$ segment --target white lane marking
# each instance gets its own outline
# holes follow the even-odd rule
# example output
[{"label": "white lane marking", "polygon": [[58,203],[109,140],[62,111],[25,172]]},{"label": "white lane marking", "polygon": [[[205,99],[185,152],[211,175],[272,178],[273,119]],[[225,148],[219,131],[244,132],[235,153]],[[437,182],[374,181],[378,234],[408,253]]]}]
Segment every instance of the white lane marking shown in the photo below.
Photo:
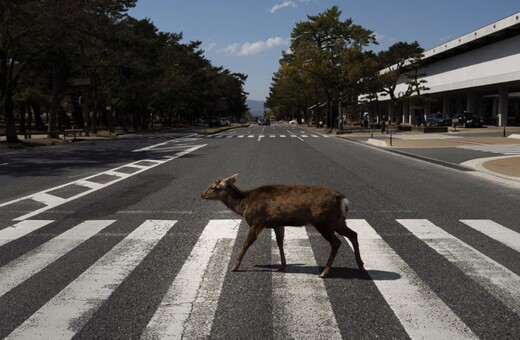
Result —
[{"label": "white lane marking", "polygon": [[180,143],[184,142],[197,141],[201,139],[201,138],[196,135],[198,134],[193,134],[174,139],[169,140],[164,142],[148,146],[143,148],[132,150],[132,152],[138,152],[147,151],[153,149],[160,149],[159,147],[166,145],[169,143]]},{"label": "white lane marking", "polygon": [[11,339],[70,339],[84,326],[101,305],[165,235],[176,222],[163,220],[148,220],[131,233],[60,292],[37,311],[6,338]]},{"label": "white lane marking", "polygon": [[172,140],[171,140],[164,142],[152,145],[138,149],[132,150],[132,152],[140,152],[149,150],[154,149],[158,147],[166,145],[171,142],[176,140],[174,139]]},{"label": "white lane marking", "polygon": [[259,135],[258,140],[258,142],[260,142],[262,138],[266,137],[263,135]]},{"label": "white lane marking", "polygon": [[492,238],[509,247],[520,253],[520,234],[497,223],[493,221],[489,220],[461,220],[461,222],[491,238]]},{"label": "white lane marking", "polygon": [[55,221],[52,220],[27,220],[16,223],[12,226],[0,230],[0,247],[12,241],[22,237],[30,233],[51,223]]},{"label": "white lane marking", "polygon": [[254,135],[248,135],[248,138],[254,138]]},{"label": "white lane marking", "polygon": [[237,138],[244,138],[244,135],[238,135]]},{"label": "white lane marking", "polygon": [[106,175],[111,176],[116,178],[114,180],[124,179],[132,176],[133,175],[125,172],[119,172],[118,170],[123,167],[117,167],[119,168],[109,170],[104,172],[103,174]]},{"label": "white lane marking", "polygon": [[[287,227],[285,231],[285,241],[284,248],[288,266],[286,272],[273,272],[272,278],[273,284],[273,326],[275,339],[342,339],[322,277],[319,277],[319,270],[308,237],[305,227]],[[272,236],[272,255],[273,263],[281,263],[275,237],[274,230]],[[316,268],[310,273],[306,273],[306,268]]]},{"label": "white lane marking", "polygon": [[53,195],[44,192],[33,195],[32,198],[33,200],[42,203],[46,205],[58,205],[62,204],[65,200],[66,199]]},{"label": "white lane marking", "polygon": [[487,289],[487,291],[498,299],[518,315],[520,312],[520,277],[500,264],[436,226],[427,220],[415,219],[396,220],[407,229],[433,249],[467,274],[472,279],[479,284]]},{"label": "white lane marking", "polygon": [[[143,159],[103,172],[99,173],[71,182],[33,194],[0,204],[1,207],[16,203],[25,200],[32,199],[46,204],[46,206],[26,214],[18,217],[12,220],[21,221],[63,204],[84,196],[118,182],[127,178],[133,176],[167,162],[183,156],[206,146],[208,144],[203,144],[201,145],[197,145],[183,151],[179,152],[172,156],[168,156],[161,160],[153,160]],[[90,189],[65,199],[50,197],[52,196],[47,193],[74,184],[84,186]],[[113,180],[101,185],[89,185],[90,180],[102,175],[107,175],[116,177]],[[135,163],[140,169],[130,174],[119,172],[116,170],[129,166],[133,166]],[[137,164],[144,161],[149,162],[150,166],[144,166]]]},{"label": "white lane marking", "polygon": [[280,135],[281,138],[286,138],[286,135]]},{"label": "white lane marking", "polygon": [[74,184],[80,186],[86,187],[92,189],[98,190],[104,186],[103,184],[98,183],[85,180],[79,180],[74,183]]},{"label": "white lane marking", "polygon": [[[401,323],[411,339],[422,339],[429,338],[450,339],[477,338],[467,326],[455,314],[419,277],[408,265],[377,233],[366,220],[358,219],[347,219],[347,225],[357,233],[362,255],[367,272]],[[397,277],[389,277],[390,273]]]},{"label": "white lane marking", "polygon": [[[143,333],[142,339],[158,339],[205,338],[209,337],[221,290],[234,243],[241,220],[212,220],[207,225],[188,258],[165,295],[161,303]],[[219,249],[219,243],[225,249]]]},{"label": "white lane marking", "polygon": [[68,230],[29,252],[5,265],[0,268],[0,297],[15,287],[22,283],[30,277],[58,259],[88,239],[114,222],[116,220],[100,220],[96,221],[86,221]]},{"label": "white lane marking", "polygon": [[286,130],[290,135],[290,137],[294,137],[300,140],[301,141],[303,141],[303,139],[296,135],[292,132],[290,130]]},{"label": "white lane marking", "polygon": [[187,144],[178,144],[173,146],[160,148],[155,148],[149,151],[154,152],[168,152],[175,151],[180,149],[184,149],[188,146],[190,146]]},{"label": "white lane marking", "polygon": [[270,138],[275,138],[277,136],[275,135],[269,135]]}]

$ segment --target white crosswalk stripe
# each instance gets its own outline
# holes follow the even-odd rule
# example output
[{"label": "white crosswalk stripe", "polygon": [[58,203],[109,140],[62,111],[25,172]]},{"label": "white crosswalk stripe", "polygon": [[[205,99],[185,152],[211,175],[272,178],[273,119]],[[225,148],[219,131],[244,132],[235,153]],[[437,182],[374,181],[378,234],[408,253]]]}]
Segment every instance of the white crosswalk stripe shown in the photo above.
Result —
[{"label": "white crosswalk stripe", "polygon": [[496,240],[509,247],[520,253],[520,234],[497,223],[493,221],[489,220],[460,220],[465,224]]},{"label": "white crosswalk stripe", "polygon": [[8,264],[0,268],[0,296],[1,296],[53,262],[115,221],[111,220],[103,220],[101,221],[86,221],[56,237],[30,252],[20,257]]},{"label": "white crosswalk stripe", "polygon": [[402,219],[397,221],[433,249],[453,263],[462,270],[466,272],[468,276],[484,287],[493,295],[517,314],[520,314],[520,277],[505,267],[466,244],[427,220]]},{"label": "white crosswalk stripe", "polygon": [[[198,137],[198,140],[205,139],[244,139],[248,138],[252,139],[254,138],[256,139],[261,138],[276,139],[283,138],[281,139],[287,138],[287,134],[275,134],[263,135],[249,134],[245,135],[229,134],[223,134],[221,135],[210,135]],[[327,137],[329,136],[323,135],[312,134],[304,133],[299,134],[291,134],[288,136],[295,138],[314,138]]]},{"label": "white crosswalk stripe", "polygon": [[[75,335],[75,329],[80,329],[103,302],[130,273],[177,221],[160,221],[148,220],[130,234],[63,290],[35,313],[7,337],[11,339],[68,339]],[[75,328],[69,327],[74,323]]]},{"label": "white crosswalk stripe", "polygon": [[[461,321],[437,295],[426,286],[418,276],[390,247],[365,220],[347,220],[347,225],[358,233],[360,248],[364,251],[363,256],[365,263],[366,269],[376,285],[412,339],[419,339],[429,338],[434,334],[440,339],[453,339],[476,338],[469,328]],[[385,278],[383,273],[388,272],[399,273],[400,278],[396,280]]]},{"label": "white crosswalk stripe", "polygon": [[473,150],[493,153],[497,154],[514,155],[520,155],[520,144],[500,144],[496,145],[494,144],[492,145],[470,145],[458,146],[458,148],[468,149]]},{"label": "white crosswalk stripe", "polygon": [[[221,220],[219,221],[211,221],[205,229],[184,265],[166,294],[153,317],[149,323],[142,337],[144,339],[167,338],[171,339],[186,338],[204,338],[209,337],[211,329],[211,322],[207,322],[213,319],[218,304],[218,294],[222,287],[228,262],[241,220]],[[212,267],[210,275],[206,275],[212,258],[214,257],[217,245],[221,241],[225,242],[224,254],[221,253]],[[217,295],[217,300],[211,297]]]},{"label": "white crosswalk stripe", "polygon": [[26,221],[21,221],[17,223],[10,227],[0,230],[0,246],[1,246],[26,235],[53,222],[52,220],[24,220]]},{"label": "white crosswalk stripe", "polygon": [[[300,339],[341,339],[341,335],[322,279],[318,277],[319,273],[315,258],[313,254],[305,227],[294,227],[285,229],[285,238],[284,247],[288,266],[287,272],[273,272],[273,319],[276,338],[283,339],[291,338]],[[272,256],[275,262],[280,264],[280,258],[275,236],[273,231]],[[315,272],[309,275],[301,275],[300,263],[304,267],[316,267]],[[296,262],[298,266],[290,266]]]},{"label": "white crosswalk stripe", "polygon": [[[158,303],[141,335],[141,339],[211,338],[216,313],[242,220],[238,219],[219,219],[208,222],[181,268]],[[64,288],[31,315],[26,316],[7,338],[12,339],[68,339],[79,333],[96,312],[141,263],[178,221],[174,220],[147,220],[135,229]],[[365,219],[350,219],[346,222],[358,235],[362,257],[369,276],[381,295],[373,298],[384,299],[404,330],[410,338],[478,338],[462,317],[450,309],[449,305],[421,279],[414,268],[403,259]],[[319,278],[319,267],[305,227],[290,227],[285,230],[285,250],[288,266],[285,272],[271,271],[272,295],[263,297],[272,299],[272,338],[316,338],[341,339],[345,325],[339,325],[333,308],[335,301],[329,297],[324,279]],[[396,219],[404,232],[409,232],[426,247],[430,247],[493,296],[509,310],[520,316],[520,277],[507,268],[425,219]],[[26,281],[112,224],[115,220],[86,220],[6,264],[0,267],[0,299]],[[459,221],[481,233],[482,237],[492,239],[520,253],[519,233],[493,221],[464,219]],[[26,220],[0,231],[0,247],[30,234],[54,221]],[[281,263],[273,231],[271,239],[271,255],[273,267]]]}]

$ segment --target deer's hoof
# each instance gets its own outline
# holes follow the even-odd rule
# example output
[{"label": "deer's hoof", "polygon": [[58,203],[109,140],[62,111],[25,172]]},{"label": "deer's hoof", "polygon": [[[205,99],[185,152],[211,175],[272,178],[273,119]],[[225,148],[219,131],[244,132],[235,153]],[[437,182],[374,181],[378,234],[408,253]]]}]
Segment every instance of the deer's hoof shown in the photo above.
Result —
[{"label": "deer's hoof", "polygon": [[327,278],[329,273],[329,271],[330,270],[326,269],[318,276],[321,278]]}]

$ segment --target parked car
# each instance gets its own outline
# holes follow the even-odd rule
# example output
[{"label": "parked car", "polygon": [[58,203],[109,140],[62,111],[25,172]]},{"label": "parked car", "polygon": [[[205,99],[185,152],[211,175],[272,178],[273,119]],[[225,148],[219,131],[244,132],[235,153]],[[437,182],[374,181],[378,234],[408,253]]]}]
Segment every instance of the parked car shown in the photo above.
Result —
[{"label": "parked car", "polygon": [[296,120],[292,119],[294,120],[289,121],[289,124],[294,125],[298,124],[297,123],[297,120]]},{"label": "parked car", "polygon": [[470,127],[482,127],[483,125],[483,118],[480,116],[474,113],[466,112],[462,112],[464,113],[459,113],[454,115],[452,118],[452,124],[455,128],[455,126]]},{"label": "parked car", "polygon": [[220,122],[218,118],[213,118],[208,121],[208,126],[211,127],[218,127],[220,126]]},{"label": "parked car", "polygon": [[216,117],[218,118],[213,118],[209,120],[208,125],[210,127],[218,127],[231,125],[228,119],[220,117],[221,118]]},{"label": "parked car", "polygon": [[259,118],[258,121],[258,125],[263,126],[267,125],[267,121],[263,118]]},{"label": "parked car", "polygon": [[230,125],[230,121],[226,118],[219,118],[220,127],[221,126],[228,126]]},{"label": "parked car", "polygon": [[435,113],[427,116],[427,125],[430,126],[448,126],[452,125],[452,120],[447,114],[441,113]]}]

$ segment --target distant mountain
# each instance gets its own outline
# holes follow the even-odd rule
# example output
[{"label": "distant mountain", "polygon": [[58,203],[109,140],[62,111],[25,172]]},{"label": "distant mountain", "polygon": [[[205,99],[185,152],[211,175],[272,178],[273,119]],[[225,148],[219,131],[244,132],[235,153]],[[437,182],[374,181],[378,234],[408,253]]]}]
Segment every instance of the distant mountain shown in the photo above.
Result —
[{"label": "distant mountain", "polygon": [[264,101],[251,100],[247,99],[249,100],[246,100],[246,104],[249,108],[251,113],[254,115],[263,115],[264,111]]}]

